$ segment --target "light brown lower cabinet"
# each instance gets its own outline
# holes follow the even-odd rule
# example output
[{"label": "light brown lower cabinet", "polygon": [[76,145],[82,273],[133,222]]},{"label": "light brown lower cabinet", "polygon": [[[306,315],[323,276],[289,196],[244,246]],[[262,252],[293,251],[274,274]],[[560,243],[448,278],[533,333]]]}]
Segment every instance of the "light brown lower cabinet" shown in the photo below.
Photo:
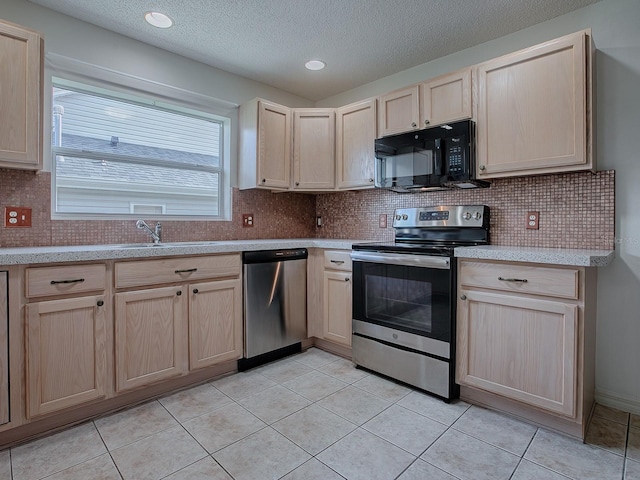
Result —
[{"label": "light brown lower cabinet", "polygon": [[[116,391],[121,392],[186,374],[190,371],[241,358],[243,352],[242,317],[242,282],[240,278],[241,263],[239,254],[228,254],[119,262],[115,264],[115,287],[119,290],[115,295],[115,355]],[[149,287],[142,290],[128,290],[141,287]],[[154,282],[166,285],[153,285]]]},{"label": "light brown lower cabinet", "polygon": [[325,271],[323,289],[324,338],[347,346],[351,346],[352,300],[352,284],[351,280],[352,274],[349,272],[329,271]]},{"label": "light brown lower cabinet", "polygon": [[29,419],[104,397],[106,381],[106,342],[105,295],[98,295],[67,299],[45,301],[26,304],[26,314],[27,410]]},{"label": "light brown lower cabinet", "polygon": [[480,292],[466,292],[459,314],[459,382],[477,387],[554,412],[573,417],[576,409],[576,367],[578,306],[566,303]]},{"label": "light brown lower cabinet", "polygon": [[119,392],[180,375],[185,371],[183,359],[183,321],[185,317],[187,304],[183,295],[184,286],[171,286],[137,291],[117,293],[115,297],[115,336],[116,390]]},{"label": "light brown lower cabinet", "polygon": [[[582,267],[559,267],[491,261],[461,260],[458,269],[457,343],[456,380],[461,386],[461,398],[506,411],[579,437],[583,437],[594,396],[595,273]],[[588,290],[593,299],[586,300]]]},{"label": "light brown lower cabinet", "polygon": [[10,400],[9,395],[9,345],[8,328],[9,324],[8,309],[8,275],[6,271],[0,271],[0,425],[4,425],[10,421],[9,410],[9,404]]},{"label": "light brown lower cabinet", "polygon": [[242,308],[242,283],[240,279],[231,279],[189,285],[189,311],[188,315],[189,335],[189,366],[191,370],[216,364],[225,361],[239,359],[243,353]]}]

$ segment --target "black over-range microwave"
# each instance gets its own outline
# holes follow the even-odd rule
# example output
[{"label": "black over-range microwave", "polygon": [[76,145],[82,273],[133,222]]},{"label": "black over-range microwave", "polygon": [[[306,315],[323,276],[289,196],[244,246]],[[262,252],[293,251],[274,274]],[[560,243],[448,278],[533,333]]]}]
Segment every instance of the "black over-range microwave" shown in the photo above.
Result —
[{"label": "black over-range microwave", "polygon": [[467,188],[488,187],[489,183],[475,179],[475,125],[470,119],[411,132],[375,139],[376,168],[375,173],[375,187],[389,189],[400,192],[409,192],[439,190],[447,188]]}]

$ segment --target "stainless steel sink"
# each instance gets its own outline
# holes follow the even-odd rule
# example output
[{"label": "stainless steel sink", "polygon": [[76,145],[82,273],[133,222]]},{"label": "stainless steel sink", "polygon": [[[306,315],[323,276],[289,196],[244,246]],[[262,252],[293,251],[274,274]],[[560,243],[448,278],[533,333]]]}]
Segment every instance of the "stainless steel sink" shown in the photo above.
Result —
[{"label": "stainless steel sink", "polygon": [[127,244],[113,245],[114,250],[115,249],[127,249],[136,248],[163,247],[170,246],[170,244],[166,244],[142,243],[134,243],[132,244]]},{"label": "stainless steel sink", "polygon": [[157,244],[153,243],[139,243],[127,244],[113,245],[113,249],[121,249],[144,248],[174,247],[189,246],[204,246],[209,245],[213,243],[212,241],[196,241],[192,242],[170,242]]}]

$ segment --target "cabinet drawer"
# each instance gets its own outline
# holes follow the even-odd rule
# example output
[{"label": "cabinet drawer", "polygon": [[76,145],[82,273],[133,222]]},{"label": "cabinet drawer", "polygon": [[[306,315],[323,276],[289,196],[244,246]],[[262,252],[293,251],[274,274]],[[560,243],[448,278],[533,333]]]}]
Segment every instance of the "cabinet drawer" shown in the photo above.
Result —
[{"label": "cabinet drawer", "polygon": [[324,251],[324,268],[329,269],[345,271],[352,272],[352,266],[351,262],[350,251]]},{"label": "cabinet drawer", "polygon": [[37,297],[70,294],[74,294],[93,291],[103,291],[106,287],[106,266],[103,264],[86,264],[82,265],[77,265],[31,268],[26,268],[26,297]]},{"label": "cabinet drawer", "polygon": [[518,265],[478,262],[470,262],[464,261],[460,263],[459,279],[461,285],[530,294],[542,295],[562,298],[579,299],[579,269],[571,269]]},{"label": "cabinet drawer", "polygon": [[127,262],[120,262],[115,264],[115,282],[116,288],[122,288],[199,280],[204,279],[240,276],[241,266],[240,254],[231,254],[229,255],[222,255],[195,257],[181,257],[156,260],[147,260]]}]

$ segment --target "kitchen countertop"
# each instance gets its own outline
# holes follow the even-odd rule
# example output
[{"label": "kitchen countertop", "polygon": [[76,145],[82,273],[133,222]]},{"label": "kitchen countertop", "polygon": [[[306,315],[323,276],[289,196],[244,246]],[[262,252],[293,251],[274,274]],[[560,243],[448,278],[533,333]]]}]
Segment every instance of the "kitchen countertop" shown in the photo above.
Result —
[{"label": "kitchen countertop", "polygon": [[[9,265],[123,259],[184,255],[231,253],[246,251],[295,248],[351,249],[353,243],[362,243],[366,240],[332,239],[279,239],[187,242],[164,243],[160,247],[149,244],[57,246],[43,247],[0,248],[0,265]],[[524,247],[488,245],[490,246],[460,247],[455,249],[455,256],[461,258],[513,261],[592,267],[603,267],[610,264],[615,255],[614,250],[594,250]]]},{"label": "kitchen countertop", "polygon": [[86,261],[118,259],[125,259],[182,255],[214,254],[223,253],[235,253],[246,251],[298,248],[351,249],[352,244],[364,241],[362,240],[317,239],[274,239],[219,241],[207,241],[164,243],[157,247],[150,244],[94,245],[36,247],[0,248],[0,265],[10,265]]},{"label": "kitchen countertop", "polygon": [[591,267],[603,267],[609,265],[615,257],[615,250],[575,249],[550,248],[486,245],[486,246],[460,247],[455,249],[455,256],[459,258],[475,259],[498,260],[563,265]]}]

